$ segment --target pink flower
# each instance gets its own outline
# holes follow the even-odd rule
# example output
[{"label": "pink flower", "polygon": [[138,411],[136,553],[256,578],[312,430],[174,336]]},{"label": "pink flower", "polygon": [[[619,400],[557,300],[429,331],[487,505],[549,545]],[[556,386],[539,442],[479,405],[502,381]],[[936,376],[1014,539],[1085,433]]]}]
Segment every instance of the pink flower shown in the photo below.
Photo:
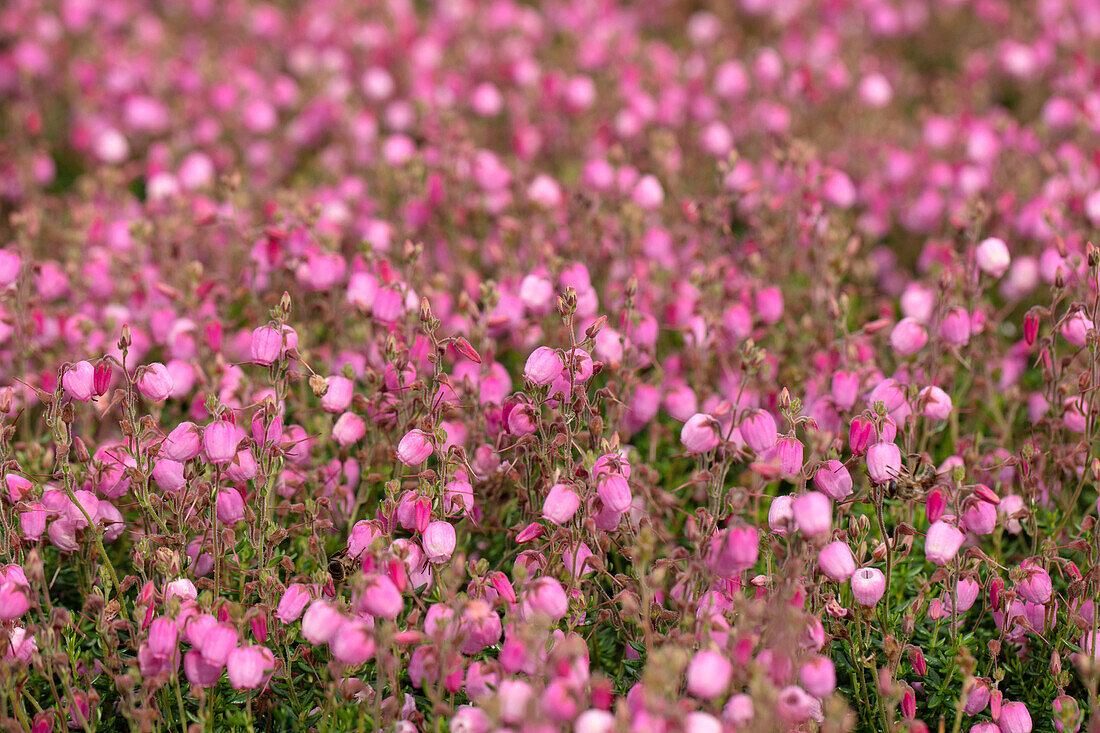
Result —
[{"label": "pink flower", "polygon": [[851,494],[853,487],[853,481],[849,472],[842,462],[835,460],[828,460],[823,462],[814,476],[814,486],[823,493],[827,495],[835,501],[843,501]]},{"label": "pink flower", "polygon": [[431,437],[421,429],[414,429],[406,433],[399,443],[397,449],[397,457],[405,466],[415,466],[422,463],[433,454],[434,450]]},{"label": "pink flower", "polygon": [[928,336],[924,328],[913,317],[906,317],[897,323],[890,335],[890,342],[895,351],[902,356],[909,356],[921,350],[927,342]]},{"label": "pink flower", "polygon": [[832,501],[825,495],[816,491],[811,491],[794,499],[792,507],[795,526],[801,532],[809,536],[815,536],[828,532],[832,525]]},{"label": "pink flower", "polygon": [[171,395],[174,387],[174,382],[170,373],[166,366],[160,363],[152,363],[144,368],[143,374],[139,377],[137,385],[141,394],[151,401],[158,402],[165,400]]},{"label": "pink flower", "polygon": [[937,565],[945,565],[955,557],[965,538],[964,534],[955,527],[941,520],[933,523],[928,529],[925,540],[925,558]]},{"label": "pink flower", "polygon": [[775,445],[778,438],[775,420],[770,413],[762,410],[756,410],[746,416],[741,422],[740,431],[746,445],[756,453],[760,454]]},{"label": "pink flower", "polygon": [[720,696],[725,692],[732,676],[732,666],[726,656],[717,651],[707,650],[702,650],[695,653],[688,666],[687,673],[687,692],[700,700],[711,700]]},{"label": "pink flower", "polygon": [[448,561],[456,548],[456,535],[454,527],[446,521],[436,521],[428,524],[422,535],[422,544],[428,560],[433,563],[440,563]]},{"label": "pink flower", "polygon": [[897,445],[891,442],[878,442],[869,448],[867,452],[867,467],[870,478],[877,484],[882,484],[894,479],[897,479],[901,472],[901,457],[900,450]]},{"label": "pink flower", "polygon": [[359,416],[351,412],[344,412],[337,420],[333,427],[332,435],[334,440],[341,446],[347,446],[352,445],[360,440],[365,436],[366,430],[366,424]]},{"label": "pink flower", "polygon": [[1005,242],[998,238],[988,238],[979,243],[975,251],[975,255],[978,266],[985,273],[995,278],[1001,278],[1007,271],[1011,262],[1011,257]]},{"label": "pink flower", "polygon": [[251,342],[251,357],[253,362],[262,365],[269,365],[279,358],[283,345],[282,335],[276,329],[266,326],[255,329],[252,333]]},{"label": "pink flower", "polygon": [[721,441],[715,428],[714,421],[708,414],[697,413],[686,421],[681,430],[680,439],[687,453],[692,454],[708,453],[716,448]]},{"label": "pink flower", "polygon": [[83,402],[89,401],[94,394],[94,379],[95,369],[90,362],[80,361],[67,368],[62,377],[62,384],[65,391],[72,399]]},{"label": "pink flower", "polygon": [[554,524],[561,525],[565,524],[573,517],[580,505],[580,497],[571,487],[565,484],[554,484],[548,493],[543,503],[542,512],[543,517]]},{"label": "pink flower", "polygon": [[860,606],[872,607],[878,603],[885,591],[885,575],[878,569],[865,567],[856,571],[850,578],[852,592],[855,600]]},{"label": "pink flower", "polygon": [[274,656],[268,648],[260,645],[253,645],[234,649],[228,656],[226,664],[228,677],[231,685],[236,689],[257,689],[265,684],[275,666]]},{"label": "pink flower", "polygon": [[838,540],[827,544],[820,552],[818,556],[818,565],[822,572],[834,581],[841,582],[851,577],[856,570],[856,565],[852,552],[846,542]]},{"label": "pink flower", "polygon": [[799,668],[799,681],[804,689],[816,698],[824,698],[832,694],[836,686],[836,676],[834,664],[829,658],[819,655],[814,655]]},{"label": "pink flower", "polygon": [[278,604],[275,615],[278,620],[286,625],[299,619],[310,600],[310,594],[307,586],[295,583],[287,587]]},{"label": "pink flower", "polygon": [[564,368],[564,363],[559,352],[546,346],[540,346],[531,353],[526,362],[524,369],[524,377],[536,386],[543,386],[548,385],[561,375]]},{"label": "pink flower", "polygon": [[230,462],[236,455],[239,444],[243,438],[242,432],[235,424],[221,420],[217,420],[204,427],[202,438],[202,448],[208,460],[214,464],[225,464]]}]

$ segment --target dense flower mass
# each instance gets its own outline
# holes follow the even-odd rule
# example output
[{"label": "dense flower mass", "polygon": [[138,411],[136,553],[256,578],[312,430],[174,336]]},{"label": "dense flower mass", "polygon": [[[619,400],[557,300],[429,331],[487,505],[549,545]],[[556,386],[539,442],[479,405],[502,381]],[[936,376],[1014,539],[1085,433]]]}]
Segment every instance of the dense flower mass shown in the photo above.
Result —
[{"label": "dense flower mass", "polygon": [[355,730],[544,733],[807,731],[1075,731],[1100,716],[1100,528],[1100,252],[1093,245],[1100,223],[1100,0],[731,0],[370,1],[140,0],[6,0],[0,7],[0,726],[5,730]]}]

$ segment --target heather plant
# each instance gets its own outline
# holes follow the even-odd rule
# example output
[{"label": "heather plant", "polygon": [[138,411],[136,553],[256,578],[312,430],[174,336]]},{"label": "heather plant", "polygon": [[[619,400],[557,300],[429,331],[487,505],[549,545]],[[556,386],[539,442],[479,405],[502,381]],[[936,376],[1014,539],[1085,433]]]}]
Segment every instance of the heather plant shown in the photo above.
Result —
[{"label": "heather plant", "polygon": [[891,0],[471,2],[12,0],[0,7],[0,725],[11,731],[445,731],[453,733],[819,731],[1080,731],[1100,720],[1100,527],[1100,252],[1092,243],[1100,226],[1100,4],[1095,0]]}]

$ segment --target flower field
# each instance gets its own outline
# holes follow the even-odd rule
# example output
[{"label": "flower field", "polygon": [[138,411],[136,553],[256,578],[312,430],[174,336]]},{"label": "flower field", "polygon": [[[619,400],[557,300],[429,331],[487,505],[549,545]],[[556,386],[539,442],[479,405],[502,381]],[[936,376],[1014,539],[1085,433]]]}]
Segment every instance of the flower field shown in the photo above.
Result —
[{"label": "flower field", "polygon": [[1100,731],[1100,330],[1100,55],[1100,0],[438,0],[8,0],[0,5],[0,731],[380,731],[438,733],[1040,732]]}]

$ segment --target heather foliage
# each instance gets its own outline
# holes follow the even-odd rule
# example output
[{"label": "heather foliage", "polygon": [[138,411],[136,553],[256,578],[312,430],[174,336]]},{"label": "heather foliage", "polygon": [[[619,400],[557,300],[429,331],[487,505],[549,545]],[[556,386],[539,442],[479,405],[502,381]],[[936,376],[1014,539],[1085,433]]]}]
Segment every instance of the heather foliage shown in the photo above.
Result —
[{"label": "heather foliage", "polygon": [[477,2],[10,0],[0,6],[0,723],[9,731],[451,731],[455,733],[817,731],[1078,731],[1098,712],[1100,416],[1100,254],[1089,241],[1100,224],[1100,2],[1096,0],[826,0]]}]

